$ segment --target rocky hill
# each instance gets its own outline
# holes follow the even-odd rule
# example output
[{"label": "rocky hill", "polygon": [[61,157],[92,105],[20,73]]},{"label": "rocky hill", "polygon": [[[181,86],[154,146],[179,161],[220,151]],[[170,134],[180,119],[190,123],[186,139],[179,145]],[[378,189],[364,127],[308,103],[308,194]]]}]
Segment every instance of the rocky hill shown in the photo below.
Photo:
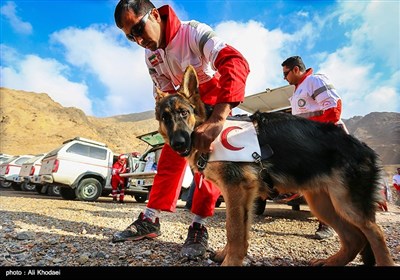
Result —
[{"label": "rocky hill", "polygon": [[154,118],[154,111],[104,118],[86,116],[82,110],[70,107],[66,108],[55,102],[46,93],[36,93],[0,88],[0,153],[13,154],[34,154],[47,152],[59,146],[64,141],[79,136],[105,143],[116,153],[135,151],[143,152],[147,148],[147,144],[136,138],[136,136],[158,129],[158,125]]},{"label": "rocky hill", "polygon": [[[135,137],[157,129],[158,125],[154,118],[154,111],[102,118],[87,116],[79,109],[70,107],[66,108],[55,102],[46,93],[36,93],[0,88],[0,153],[13,154],[34,154],[47,152],[57,147],[65,140],[79,136],[106,143],[115,153],[134,151],[143,152],[148,146]],[[362,117],[354,117],[345,121],[351,134],[370,145],[381,157],[384,164],[400,164],[400,113],[379,113],[375,112]]]},{"label": "rocky hill", "polygon": [[384,164],[400,164],[400,113],[388,112],[374,112],[362,117],[354,117],[345,121],[347,127],[352,135],[368,144],[372,148],[380,155]]}]

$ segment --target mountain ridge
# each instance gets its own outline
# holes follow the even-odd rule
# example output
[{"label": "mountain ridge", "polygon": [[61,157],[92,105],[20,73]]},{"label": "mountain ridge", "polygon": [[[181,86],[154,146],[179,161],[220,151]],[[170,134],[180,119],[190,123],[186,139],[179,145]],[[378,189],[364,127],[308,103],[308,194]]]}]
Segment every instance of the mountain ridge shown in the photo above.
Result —
[{"label": "mountain ridge", "polygon": [[[59,146],[66,140],[79,136],[105,143],[116,153],[123,153],[137,151],[143,153],[149,146],[135,137],[158,129],[158,124],[154,117],[154,110],[137,113],[104,117],[87,116],[82,110],[72,107],[64,107],[50,98],[46,93],[37,93],[5,88],[0,88],[0,153],[13,154],[35,154],[47,152]],[[400,113],[394,112],[373,112],[363,117],[356,116],[344,121],[351,134],[368,145],[378,153],[384,164],[400,164]]]}]

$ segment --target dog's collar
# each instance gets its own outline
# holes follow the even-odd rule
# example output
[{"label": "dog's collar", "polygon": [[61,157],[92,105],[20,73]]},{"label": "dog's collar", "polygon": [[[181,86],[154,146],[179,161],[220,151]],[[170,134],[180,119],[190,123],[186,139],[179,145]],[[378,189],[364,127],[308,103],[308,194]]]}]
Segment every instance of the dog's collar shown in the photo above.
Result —
[{"label": "dog's collar", "polygon": [[198,169],[200,172],[204,171],[205,168],[207,164],[209,158],[209,154],[207,153],[201,153],[197,161],[197,165]]}]

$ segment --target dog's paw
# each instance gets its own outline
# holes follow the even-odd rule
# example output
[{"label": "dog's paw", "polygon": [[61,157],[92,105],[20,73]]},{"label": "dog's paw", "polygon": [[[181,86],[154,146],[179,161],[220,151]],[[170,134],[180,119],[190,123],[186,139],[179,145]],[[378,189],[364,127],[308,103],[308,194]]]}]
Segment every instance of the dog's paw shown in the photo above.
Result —
[{"label": "dog's paw", "polygon": [[221,263],[224,261],[225,255],[223,251],[224,250],[221,250],[217,251],[210,253],[210,257],[214,262]]},{"label": "dog's paw", "polygon": [[326,262],[326,259],[313,259],[311,260],[310,261],[310,265],[313,266],[324,266]]}]

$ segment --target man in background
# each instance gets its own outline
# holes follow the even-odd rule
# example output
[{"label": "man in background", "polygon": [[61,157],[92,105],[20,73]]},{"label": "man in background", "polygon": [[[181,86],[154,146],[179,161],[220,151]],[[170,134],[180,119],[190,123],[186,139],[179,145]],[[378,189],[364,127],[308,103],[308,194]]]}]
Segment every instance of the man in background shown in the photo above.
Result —
[{"label": "man in background", "polygon": [[112,171],[112,176],[111,180],[112,192],[113,201],[115,204],[118,200],[117,201],[118,192],[119,190],[119,201],[120,203],[124,203],[125,182],[125,178],[123,178],[119,175],[127,172],[127,165],[126,167],[127,156],[124,154],[122,154],[118,156],[118,160],[113,164]]},{"label": "man in background", "polygon": [[[312,68],[307,69],[300,56],[293,56],[288,58],[281,64],[284,78],[289,84],[295,86],[295,90],[293,94],[289,99],[292,110],[292,114],[312,120],[320,122],[330,122],[342,127],[348,134],[346,127],[341,119],[342,103],[341,99],[333,85],[326,75],[320,74],[314,74]],[[316,239],[323,239],[332,237],[334,232],[332,228],[320,221],[315,236]]]},{"label": "man in background", "polygon": [[397,174],[394,175],[392,179],[393,187],[396,191],[397,201],[396,199],[396,204],[399,205],[400,205],[400,168],[397,168]]}]

